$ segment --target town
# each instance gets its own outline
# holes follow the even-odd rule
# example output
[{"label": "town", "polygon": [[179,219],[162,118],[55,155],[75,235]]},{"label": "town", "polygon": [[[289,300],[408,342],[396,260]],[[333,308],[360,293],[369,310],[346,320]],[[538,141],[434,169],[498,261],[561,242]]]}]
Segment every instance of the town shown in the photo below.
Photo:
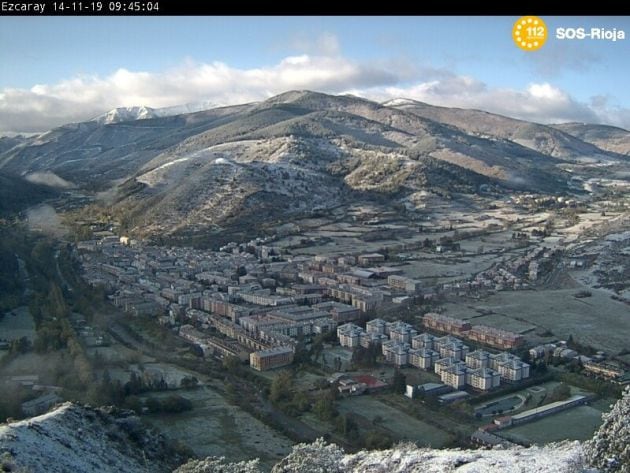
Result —
[{"label": "town", "polygon": [[[550,380],[547,364],[562,370],[579,366],[584,375],[598,382],[624,384],[630,380],[622,365],[610,361],[604,351],[583,353],[570,339],[537,344],[537,338],[442,313],[436,294],[453,292],[453,284],[427,287],[419,280],[406,275],[400,265],[388,261],[386,255],[378,252],[320,256],[292,255],[260,238],[244,244],[229,243],[217,251],[151,246],[105,231],[97,232],[97,238],[76,243],[75,256],[81,260],[84,279],[91,285],[106,288],[112,303],[131,316],[151,318],[200,350],[205,358],[219,360],[234,359],[257,372],[277,372],[294,364],[299,352],[326,341],[309,362],[330,374],[325,379],[338,395],[350,399],[362,394],[378,393],[393,386],[396,392],[418,402],[435,402],[457,413],[470,408],[477,426],[469,440],[488,445],[516,443],[530,444],[509,429],[598,399],[593,392]],[[523,281],[510,274],[524,274],[531,282],[537,278],[537,267],[544,267],[555,253],[534,249],[511,263],[511,273],[506,270],[482,273],[465,284],[458,284],[454,291],[477,291],[484,286],[500,291],[511,276],[511,290],[518,290]],[[486,423],[489,415],[496,422]]]}]

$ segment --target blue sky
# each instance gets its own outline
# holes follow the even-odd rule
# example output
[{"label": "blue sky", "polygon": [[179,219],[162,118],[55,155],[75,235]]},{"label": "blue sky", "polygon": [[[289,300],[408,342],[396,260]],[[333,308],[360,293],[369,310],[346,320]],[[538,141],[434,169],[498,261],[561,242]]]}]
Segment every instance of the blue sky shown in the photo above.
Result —
[{"label": "blue sky", "polygon": [[630,17],[600,18],[543,17],[551,33],[548,42],[539,52],[520,51],[511,40],[511,29],[516,17],[138,17],[115,18],[97,17],[4,17],[0,23],[0,131],[39,131],[65,122],[83,120],[117,106],[144,105],[158,107],[205,100],[219,105],[262,99],[290,88],[307,88],[334,93],[352,93],[382,101],[399,95],[447,106],[473,107],[538,121],[596,121],[630,127],[630,89],[625,83],[630,75],[630,38],[616,42],[591,40],[563,41],[554,38],[555,27],[616,28],[630,36]]}]

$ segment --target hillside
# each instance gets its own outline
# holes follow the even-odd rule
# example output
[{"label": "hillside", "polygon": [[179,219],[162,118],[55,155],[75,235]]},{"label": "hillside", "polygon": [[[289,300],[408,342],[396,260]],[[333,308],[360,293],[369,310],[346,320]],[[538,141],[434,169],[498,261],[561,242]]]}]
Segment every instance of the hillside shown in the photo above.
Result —
[{"label": "hillside", "polygon": [[10,175],[0,172],[0,216],[6,216],[10,214],[24,210],[29,206],[34,205],[45,199],[52,197],[56,195],[56,191],[50,187],[31,182],[18,176]]},{"label": "hillside", "polygon": [[601,125],[578,123],[566,123],[552,126],[581,140],[599,147],[600,148],[608,151],[625,155],[630,155],[630,131],[621,128],[605,125]]},{"label": "hillside", "polygon": [[382,104],[351,96],[336,96],[308,91],[290,91],[262,102],[169,116],[144,108],[116,109],[111,119],[66,125],[35,137],[22,139],[0,154],[0,171],[21,176],[47,176],[47,182],[93,195],[100,190],[114,196],[116,212],[131,224],[127,230],[140,236],[157,235],[173,236],[236,231],[259,231],[265,226],[282,223],[321,211],[388,199],[390,205],[415,211],[416,194],[439,196],[447,204],[462,195],[478,195],[481,188],[506,195],[516,191],[562,195],[575,191],[566,184],[573,175],[566,168],[579,161],[583,166],[580,172],[595,172],[587,163],[625,164],[624,158],[557,129],[473,110],[445,109],[403,99]]},{"label": "hillside", "polygon": [[596,143],[582,140],[558,127],[553,127],[511,118],[479,110],[451,108],[435,106],[420,102],[408,100],[393,100],[383,105],[409,112],[428,119],[449,124],[478,136],[493,137],[508,140],[544,154],[556,158],[574,160],[587,157],[602,157],[606,155],[605,151],[597,147]]},{"label": "hillside", "polygon": [[27,471],[31,473],[92,472],[96,473],[111,472],[167,472],[183,460],[172,450],[160,434],[146,429],[137,417],[129,411],[122,411],[111,408],[92,408],[66,403],[48,413],[40,416],[0,426],[0,459],[3,471]]},{"label": "hillside", "polygon": [[[323,440],[295,446],[292,453],[283,459],[273,468],[272,473],[365,473],[372,472],[413,473],[451,472],[472,473],[562,473],[589,472],[628,473],[630,469],[627,447],[630,436],[628,417],[630,406],[630,389],[626,389],[624,396],[613,408],[592,440],[582,443],[575,441],[543,446],[466,450],[439,450],[417,447],[410,444],[401,444],[389,450],[375,451],[363,451],[353,454],[346,454],[336,445],[326,444]],[[97,409],[66,403],[41,416],[0,426],[0,452],[3,471],[28,471],[32,473],[72,471],[91,472],[113,472],[124,471],[129,473],[170,471],[185,460],[168,447],[160,435],[143,427],[138,418],[129,412],[106,408]],[[260,473],[257,461],[231,463],[229,459],[211,457],[201,460],[192,460],[174,471],[177,473]]]}]

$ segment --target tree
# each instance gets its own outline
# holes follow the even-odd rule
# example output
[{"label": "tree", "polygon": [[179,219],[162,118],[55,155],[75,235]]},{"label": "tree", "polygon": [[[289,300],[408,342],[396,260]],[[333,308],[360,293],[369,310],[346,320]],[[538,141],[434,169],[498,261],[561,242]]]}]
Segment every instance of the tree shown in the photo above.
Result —
[{"label": "tree", "polygon": [[406,389],[406,376],[397,368],[395,371],[392,383],[392,388],[395,393],[403,394]]},{"label": "tree", "polygon": [[222,366],[228,371],[232,373],[237,373],[241,365],[241,361],[238,357],[231,355],[229,355],[222,359]]},{"label": "tree", "polygon": [[273,380],[270,388],[270,392],[269,399],[274,403],[291,398],[293,387],[293,379],[292,375],[290,371],[285,370],[279,373]]},{"label": "tree", "polygon": [[374,449],[379,450],[391,448],[392,444],[392,440],[390,436],[377,431],[369,431],[365,436],[363,442],[367,449]]},{"label": "tree", "polygon": [[196,388],[198,385],[198,380],[195,376],[191,376],[191,377],[186,376],[181,379],[180,383],[180,387],[184,389],[189,389]]},{"label": "tree", "polygon": [[313,407],[313,411],[316,416],[321,420],[326,421],[330,421],[337,415],[337,411],[334,402],[330,396],[325,396],[316,401]]},{"label": "tree", "polygon": [[142,414],[142,403],[138,397],[134,396],[130,396],[126,398],[125,398],[123,403],[123,407],[134,411],[138,414]]},{"label": "tree", "polygon": [[162,411],[169,413],[178,413],[193,409],[192,403],[190,400],[178,395],[171,395],[164,399],[161,403],[161,407]]},{"label": "tree", "polygon": [[347,439],[351,441],[355,440],[359,437],[358,427],[357,423],[350,414],[344,414],[339,416],[338,416],[335,422],[335,427],[337,431],[341,434]]},{"label": "tree", "polygon": [[293,397],[291,404],[298,412],[303,412],[307,411],[310,407],[310,403],[308,398],[303,391],[298,391]]},{"label": "tree", "polygon": [[566,383],[561,383],[555,387],[552,391],[549,396],[549,401],[552,402],[564,400],[570,397],[571,393],[570,388]]}]

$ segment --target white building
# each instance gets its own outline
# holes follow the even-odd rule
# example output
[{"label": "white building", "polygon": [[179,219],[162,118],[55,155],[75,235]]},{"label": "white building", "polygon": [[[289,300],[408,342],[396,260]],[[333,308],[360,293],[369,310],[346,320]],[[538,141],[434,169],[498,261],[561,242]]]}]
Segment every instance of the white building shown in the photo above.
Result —
[{"label": "white building", "polygon": [[435,337],[432,335],[427,333],[423,333],[412,337],[412,347],[415,349],[425,349],[434,350],[434,343]]},{"label": "white building", "polygon": [[417,349],[412,348],[409,352],[409,364],[415,367],[427,370],[431,369],[437,360],[440,358],[439,353],[432,350],[423,348]]},{"label": "white building", "polygon": [[483,350],[476,350],[476,351],[468,353],[465,358],[466,365],[473,369],[488,368],[490,365],[490,353]]},{"label": "white building", "polygon": [[341,346],[345,347],[354,348],[360,346],[360,337],[363,332],[362,328],[356,325],[351,323],[347,323],[337,327],[337,335]]},{"label": "white building", "polygon": [[456,389],[462,388],[466,383],[466,368],[461,364],[456,364],[442,370],[440,374],[441,379],[443,383]]},{"label": "white building", "polygon": [[488,368],[478,368],[480,369],[468,370],[466,377],[466,382],[474,388],[480,390],[486,391],[499,386],[501,377],[499,372]]},{"label": "white building", "polygon": [[379,318],[368,321],[366,324],[366,333],[372,333],[381,335],[385,334],[386,326],[387,323],[383,320]]},{"label": "white building", "polygon": [[458,341],[444,343],[440,345],[438,350],[442,358],[447,358],[451,357],[460,360],[464,360],[469,351],[469,347],[458,340]]}]

